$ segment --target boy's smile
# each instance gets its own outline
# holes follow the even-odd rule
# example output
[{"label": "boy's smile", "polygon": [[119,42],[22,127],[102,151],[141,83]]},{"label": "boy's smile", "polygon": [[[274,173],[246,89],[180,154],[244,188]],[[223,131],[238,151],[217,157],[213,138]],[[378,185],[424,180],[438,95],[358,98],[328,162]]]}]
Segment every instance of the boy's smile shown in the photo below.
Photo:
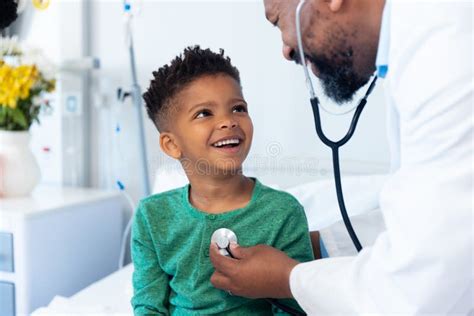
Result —
[{"label": "boy's smile", "polygon": [[242,138],[236,135],[232,135],[234,136],[225,137],[212,144],[212,146],[218,150],[219,150],[224,153],[231,153],[229,154],[237,153],[240,149],[243,142]]},{"label": "boy's smile", "polygon": [[253,133],[253,125],[247,110],[247,105],[243,97],[239,83],[230,76],[223,74],[203,76],[191,82],[177,95],[176,100],[179,104],[179,109],[176,115],[176,123],[172,130],[181,153],[181,161],[185,160],[187,164],[191,163],[191,170],[206,168],[205,170],[218,174],[222,171],[239,171],[250,149]]}]

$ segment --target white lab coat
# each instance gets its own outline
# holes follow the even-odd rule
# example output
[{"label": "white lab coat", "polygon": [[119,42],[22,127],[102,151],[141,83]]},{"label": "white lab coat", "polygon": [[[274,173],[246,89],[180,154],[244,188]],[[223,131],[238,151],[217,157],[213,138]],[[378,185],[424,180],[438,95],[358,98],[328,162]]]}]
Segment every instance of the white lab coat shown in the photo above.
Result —
[{"label": "white lab coat", "polygon": [[432,314],[473,314],[473,179],[473,24],[473,1],[406,1],[394,0],[391,4],[389,69],[385,85],[390,117],[389,121],[392,159],[400,161],[400,167],[387,182],[380,195],[380,205],[387,230],[380,234],[372,247],[365,248],[357,256],[330,258],[297,265],[290,275],[290,285],[293,295],[309,315],[340,314],[398,314],[409,315]]}]

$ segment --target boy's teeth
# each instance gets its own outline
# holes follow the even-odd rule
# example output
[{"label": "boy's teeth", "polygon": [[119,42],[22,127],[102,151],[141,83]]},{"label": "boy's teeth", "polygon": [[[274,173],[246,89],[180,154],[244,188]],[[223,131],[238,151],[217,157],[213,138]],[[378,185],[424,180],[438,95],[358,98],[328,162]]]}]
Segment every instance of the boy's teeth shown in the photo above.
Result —
[{"label": "boy's teeth", "polygon": [[218,147],[219,147],[230,144],[238,144],[240,143],[239,139],[227,139],[229,140],[220,141],[214,144],[213,146]]}]

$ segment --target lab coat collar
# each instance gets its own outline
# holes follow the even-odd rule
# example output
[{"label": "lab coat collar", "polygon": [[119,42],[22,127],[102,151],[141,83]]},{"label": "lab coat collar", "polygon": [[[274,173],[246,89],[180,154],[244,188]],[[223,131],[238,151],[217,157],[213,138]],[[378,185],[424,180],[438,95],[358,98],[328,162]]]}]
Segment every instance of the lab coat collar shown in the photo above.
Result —
[{"label": "lab coat collar", "polygon": [[381,26],[377,56],[376,60],[377,76],[384,79],[388,71],[388,64],[390,41],[390,1],[386,0],[383,12]]}]

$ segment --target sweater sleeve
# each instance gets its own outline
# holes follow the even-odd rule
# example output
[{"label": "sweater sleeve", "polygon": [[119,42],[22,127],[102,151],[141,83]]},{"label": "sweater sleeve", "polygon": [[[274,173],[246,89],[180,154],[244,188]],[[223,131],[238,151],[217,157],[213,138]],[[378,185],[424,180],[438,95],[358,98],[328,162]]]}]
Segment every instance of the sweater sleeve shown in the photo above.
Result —
[{"label": "sweater sleeve", "polygon": [[301,262],[305,262],[314,260],[314,255],[312,249],[307,219],[303,207],[296,201],[288,205],[291,209],[285,219],[280,232],[273,246],[283,251],[290,257]]},{"label": "sweater sleeve", "polygon": [[134,294],[131,301],[135,315],[169,315],[169,295],[170,291],[168,275],[162,270],[159,264],[155,248],[152,239],[151,228],[144,213],[145,208],[141,203],[135,215],[132,227],[131,248],[131,254],[134,266],[133,281]]},{"label": "sweater sleeve", "polygon": [[[300,262],[306,262],[314,260],[314,256],[311,244],[307,219],[303,207],[296,201],[293,203],[289,204],[291,208],[288,213],[277,239],[275,242],[274,247],[283,251],[290,257]],[[295,300],[291,299],[277,300],[283,304],[297,310],[302,311],[302,309]],[[274,315],[288,315],[288,314],[279,309],[274,307],[273,312]]]}]

